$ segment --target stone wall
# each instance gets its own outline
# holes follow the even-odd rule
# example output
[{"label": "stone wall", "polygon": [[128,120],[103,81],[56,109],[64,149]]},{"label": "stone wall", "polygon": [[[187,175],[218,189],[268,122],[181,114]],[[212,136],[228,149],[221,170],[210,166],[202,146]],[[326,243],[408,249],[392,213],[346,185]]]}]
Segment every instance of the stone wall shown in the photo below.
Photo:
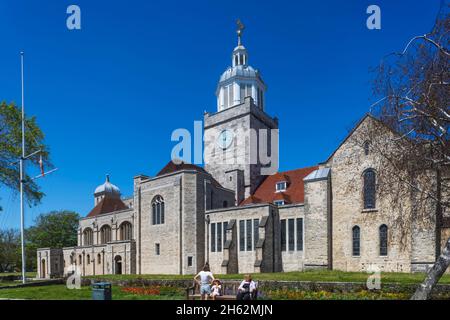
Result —
[{"label": "stone wall", "polygon": [[[305,209],[304,205],[291,205],[287,206],[283,206],[279,207],[279,219],[288,221],[290,219],[294,219],[294,235],[294,250],[290,250],[287,242],[286,250],[281,252],[282,264],[282,268],[283,272],[300,271],[304,269],[305,257]],[[303,238],[302,240],[303,244],[303,248],[297,248],[297,223],[296,223],[299,218],[303,219]],[[288,230],[286,234],[287,238],[288,243]]]},{"label": "stone wall", "polygon": [[[332,206],[333,214],[332,229],[333,269],[349,271],[362,271],[367,269],[369,265],[375,264],[383,271],[406,272],[411,271],[413,243],[416,247],[416,257],[426,258],[434,252],[433,240],[434,232],[428,232],[412,234],[412,200],[407,195],[409,190],[399,187],[398,193],[403,194],[394,206],[392,199],[396,195],[384,193],[381,198],[380,194],[387,187],[378,181],[378,177],[390,169],[375,147],[387,148],[391,145],[384,143],[394,137],[392,132],[386,129],[376,136],[370,136],[368,128],[377,124],[373,118],[367,116],[354,130],[335,152],[325,165],[331,167]],[[377,178],[376,205],[376,209],[363,209],[363,172],[370,168],[375,170]],[[388,256],[380,256],[379,227],[384,224],[388,226]],[[352,256],[352,229],[355,225],[360,227],[360,255]],[[363,142],[370,138],[371,147],[368,155],[364,153]],[[417,247],[422,242],[422,248]]]}]

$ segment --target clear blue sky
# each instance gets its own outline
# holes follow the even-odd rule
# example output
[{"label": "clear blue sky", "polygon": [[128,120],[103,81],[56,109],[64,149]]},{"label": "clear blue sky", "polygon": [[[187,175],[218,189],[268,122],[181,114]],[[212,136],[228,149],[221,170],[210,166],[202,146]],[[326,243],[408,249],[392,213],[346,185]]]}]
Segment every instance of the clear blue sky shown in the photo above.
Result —
[{"label": "clear blue sky", "polygon": [[[371,97],[369,68],[375,66],[385,54],[402,49],[410,37],[430,31],[439,6],[439,0],[413,1],[409,0],[289,1],[209,1],[95,1],[91,0],[57,1],[0,1],[0,36],[2,48],[0,52],[0,100],[20,102],[20,79],[19,50],[26,51],[26,106],[28,114],[36,115],[51,148],[51,158],[60,171],[39,181],[46,195],[41,205],[27,210],[26,223],[30,224],[39,213],[59,209],[71,209],[85,216],[93,206],[93,191],[110,173],[112,182],[120,187],[124,195],[132,195],[132,177],[140,173],[154,175],[168,162],[173,144],[169,139],[175,128],[193,129],[193,120],[202,120],[204,110],[216,111],[215,89],[220,75],[230,63],[231,52],[236,44],[235,20],[240,17],[246,26],[243,42],[250,53],[250,64],[261,71],[268,88],[266,99],[267,112],[280,118],[280,170],[287,170],[315,164],[324,160],[338,145],[358,119],[367,112]],[[17,194],[0,187],[0,202],[4,209],[0,216],[0,227],[19,227],[19,206]],[[80,5],[82,15],[82,30],[70,32],[66,27],[66,7],[71,4]],[[366,28],[366,7],[371,4],[380,5],[382,13],[382,29],[371,31]]]}]

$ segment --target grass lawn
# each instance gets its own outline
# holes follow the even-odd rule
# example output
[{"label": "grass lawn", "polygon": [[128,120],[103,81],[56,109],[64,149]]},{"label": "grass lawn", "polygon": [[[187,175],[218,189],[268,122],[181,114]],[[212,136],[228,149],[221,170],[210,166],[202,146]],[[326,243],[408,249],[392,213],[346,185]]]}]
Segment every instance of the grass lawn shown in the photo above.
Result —
[{"label": "grass lawn", "polygon": [[[50,285],[52,286],[33,287],[6,289],[0,289],[0,299],[19,299],[42,300],[92,300],[92,291],[90,286],[84,286],[79,289],[69,289],[64,285]],[[159,294],[137,294],[125,291],[120,286],[113,286],[112,296],[114,300],[177,300],[185,298],[185,291],[171,288],[161,288]]]},{"label": "grass lawn", "polygon": [[[321,291],[280,290],[261,291],[263,299],[276,300],[348,300],[409,299],[411,294],[403,293],[392,293],[384,291],[374,292],[363,290],[358,292],[340,293]],[[79,290],[68,290],[65,285],[50,285],[52,286],[18,288],[0,289],[0,298],[15,299],[54,300],[90,300],[92,295],[90,286],[83,287]],[[351,272],[331,271],[316,271],[257,274],[253,274],[254,280],[305,281],[350,282],[366,282],[368,274],[361,272],[355,273]],[[156,287],[125,288],[113,284],[113,300],[156,300],[185,299],[185,288]],[[159,280],[178,280],[182,279],[191,280],[193,275],[109,275],[95,277],[99,279],[112,280],[152,279]],[[382,273],[382,283],[419,284],[424,278],[426,274]],[[217,275],[218,278],[228,280],[241,280],[243,275]],[[445,275],[439,283],[450,284],[450,275]],[[12,284],[16,282],[0,282],[0,286]],[[440,297],[446,299],[450,298],[450,292],[448,296]]]},{"label": "grass lawn", "polygon": [[[298,281],[343,282],[366,282],[369,274],[362,272],[350,272],[322,270],[310,270],[312,271],[298,272],[272,273],[252,274],[254,280]],[[422,282],[425,277],[425,273],[416,273],[412,274],[406,273],[381,273],[381,279],[382,283],[416,284]],[[164,280],[177,280],[184,279],[189,280],[194,277],[191,275],[106,275],[104,276],[95,276],[95,278],[109,280],[147,279]],[[226,275],[214,275],[218,278],[224,280],[242,280],[244,275],[228,274]],[[442,277],[439,283],[444,284],[450,284],[450,275],[447,274]]]}]

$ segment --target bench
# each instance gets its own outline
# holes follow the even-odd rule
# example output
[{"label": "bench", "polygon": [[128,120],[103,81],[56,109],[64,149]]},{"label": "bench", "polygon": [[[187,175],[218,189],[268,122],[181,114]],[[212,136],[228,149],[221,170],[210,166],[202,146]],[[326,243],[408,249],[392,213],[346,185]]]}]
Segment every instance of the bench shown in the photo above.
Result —
[{"label": "bench", "polygon": [[[237,290],[239,286],[240,282],[225,282],[225,281],[221,283],[222,287],[222,296],[216,296],[214,300],[220,300],[224,301],[236,300]],[[186,300],[198,300],[202,298],[199,292],[200,288],[197,282],[194,281],[193,286],[186,288]],[[257,289],[252,295],[256,298],[257,296]],[[212,300],[212,298],[208,296],[208,300]]]}]

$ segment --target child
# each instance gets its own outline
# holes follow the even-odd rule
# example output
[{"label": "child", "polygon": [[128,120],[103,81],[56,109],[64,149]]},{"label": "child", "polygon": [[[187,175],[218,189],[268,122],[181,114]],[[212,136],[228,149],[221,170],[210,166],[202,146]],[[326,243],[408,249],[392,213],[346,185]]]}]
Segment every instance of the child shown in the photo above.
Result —
[{"label": "child", "polygon": [[221,284],[219,280],[215,279],[212,284],[211,290],[212,288],[211,296],[214,301],[216,298],[216,296],[220,296],[221,294]]}]

